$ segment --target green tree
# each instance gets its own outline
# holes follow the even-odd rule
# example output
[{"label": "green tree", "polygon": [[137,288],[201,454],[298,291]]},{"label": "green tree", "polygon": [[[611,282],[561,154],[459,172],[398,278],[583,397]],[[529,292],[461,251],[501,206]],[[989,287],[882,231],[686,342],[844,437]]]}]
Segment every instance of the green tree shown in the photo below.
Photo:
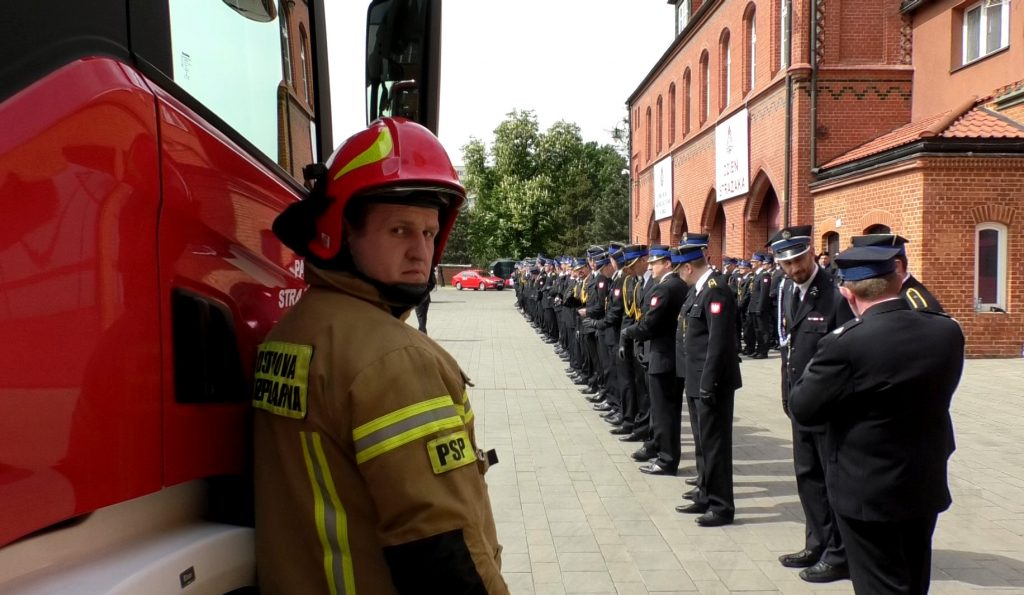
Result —
[{"label": "green tree", "polygon": [[453,235],[453,247],[459,255],[467,244],[472,260],[476,264],[500,257],[528,257],[540,252],[548,254],[581,254],[588,245],[626,238],[628,210],[628,178],[625,159],[615,146],[584,142],[578,125],[563,121],[557,122],[545,132],[540,132],[536,117],[532,111],[513,110],[494,131],[494,142],[489,151],[482,141],[474,138],[462,148],[466,173],[464,181],[471,200]]}]

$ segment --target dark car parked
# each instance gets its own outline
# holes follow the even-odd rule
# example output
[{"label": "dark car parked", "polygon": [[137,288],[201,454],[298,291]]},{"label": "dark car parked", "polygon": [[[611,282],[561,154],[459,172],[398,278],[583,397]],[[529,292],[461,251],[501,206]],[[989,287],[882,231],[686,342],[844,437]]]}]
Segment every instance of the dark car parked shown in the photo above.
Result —
[{"label": "dark car parked", "polygon": [[509,286],[513,283],[512,277],[516,261],[512,259],[499,259],[490,263],[487,267],[491,274],[504,280],[506,285]]}]

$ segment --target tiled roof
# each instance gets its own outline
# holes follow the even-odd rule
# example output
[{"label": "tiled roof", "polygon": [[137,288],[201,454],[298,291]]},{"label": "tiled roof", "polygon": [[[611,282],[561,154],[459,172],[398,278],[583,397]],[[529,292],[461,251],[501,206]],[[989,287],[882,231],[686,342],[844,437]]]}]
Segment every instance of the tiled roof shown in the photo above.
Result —
[{"label": "tiled roof", "polygon": [[1011,96],[1024,92],[1024,79],[1002,88],[982,99],[972,98],[953,109],[912,122],[859,146],[823,165],[820,169],[827,169],[849,163],[927,138],[1024,139],[1024,104],[1018,103],[1004,107],[999,105]]}]

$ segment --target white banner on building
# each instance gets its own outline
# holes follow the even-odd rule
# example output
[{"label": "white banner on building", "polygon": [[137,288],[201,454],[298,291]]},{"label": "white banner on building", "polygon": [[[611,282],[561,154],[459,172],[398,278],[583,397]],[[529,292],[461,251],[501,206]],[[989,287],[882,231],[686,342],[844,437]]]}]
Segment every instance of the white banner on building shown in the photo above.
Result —
[{"label": "white banner on building", "polygon": [[672,216],[672,157],[668,156],[655,164],[653,169],[654,179],[654,203],[655,219],[660,220]]},{"label": "white banner on building", "polygon": [[749,188],[749,154],[748,112],[745,108],[717,126],[715,132],[716,154],[716,195],[718,202],[747,193]]}]

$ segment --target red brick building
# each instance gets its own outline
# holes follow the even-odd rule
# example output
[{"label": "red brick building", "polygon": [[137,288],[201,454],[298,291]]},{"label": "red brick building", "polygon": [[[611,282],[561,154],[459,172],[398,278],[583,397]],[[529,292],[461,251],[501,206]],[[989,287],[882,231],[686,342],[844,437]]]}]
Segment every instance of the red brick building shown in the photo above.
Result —
[{"label": "red brick building", "polygon": [[833,0],[675,0],[678,36],[628,100],[631,119],[631,239],[642,242],[675,242],[684,230],[710,232],[712,257],[751,255],[782,225],[813,223],[818,250],[838,251],[849,244],[852,235],[887,229],[907,237],[910,268],[966,328],[970,356],[1018,356],[1024,344],[1024,224],[1024,85],[1024,14],[1020,14],[1021,0],[983,0],[958,4],[950,0]]}]

